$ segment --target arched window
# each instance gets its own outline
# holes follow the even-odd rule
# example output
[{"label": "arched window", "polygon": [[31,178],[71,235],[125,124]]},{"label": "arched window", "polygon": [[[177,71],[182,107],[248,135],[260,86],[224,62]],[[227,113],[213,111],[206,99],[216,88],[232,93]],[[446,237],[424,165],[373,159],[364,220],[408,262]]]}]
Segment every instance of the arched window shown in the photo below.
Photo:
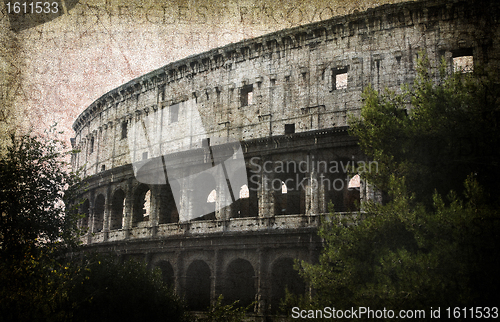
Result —
[{"label": "arched window", "polygon": [[255,273],[253,267],[249,261],[242,259],[236,259],[228,265],[226,272],[226,277],[224,281],[223,289],[224,303],[230,304],[239,299],[239,305],[244,306],[250,305],[255,299],[256,292],[255,283]]},{"label": "arched window", "polygon": [[114,194],[113,196],[112,203],[110,227],[111,230],[120,229],[122,229],[123,222],[123,218],[125,199],[125,194],[122,189],[118,189]]},{"label": "arched window", "polygon": [[217,198],[217,194],[215,189],[213,189],[209,194],[207,198],[207,203],[215,203]]},{"label": "arched window", "polygon": [[151,193],[149,188],[146,184],[141,184],[136,190],[134,196],[133,219],[132,225],[135,227],[141,222],[149,221],[151,208]]},{"label": "arched window", "polygon": [[94,212],[94,223],[93,228],[94,232],[99,232],[103,230],[104,218],[105,198],[102,194],[100,194],[96,197],[95,201]]},{"label": "arched window", "polygon": [[[273,187],[275,190],[275,213],[284,215],[301,214],[305,214],[305,191],[302,187],[300,183],[303,179],[302,174],[297,175],[294,173],[289,173],[281,182],[281,186],[279,186],[279,182],[275,183],[275,187]],[[274,179],[277,181],[278,179]]]},{"label": "arched window", "polygon": [[186,273],[186,278],[185,293],[186,301],[190,310],[197,311],[206,311],[210,305],[211,279],[211,272],[209,267],[203,260],[194,260],[189,266]]},{"label": "arched window", "polygon": [[194,181],[194,184],[192,204],[193,204],[191,217],[186,219],[201,220],[211,220],[215,219],[215,213],[216,201],[218,197],[218,194],[216,190],[216,183],[214,178],[211,174],[203,173],[198,176]]},{"label": "arched window", "polygon": [[79,213],[84,216],[80,220],[80,229],[84,229],[88,228],[89,222],[89,201],[90,200],[86,199],[85,200],[81,206],[80,209]]},{"label": "arched window", "polygon": [[174,198],[173,189],[181,190],[178,183],[174,181],[162,186],[160,190],[160,203],[159,220],[159,224],[172,223],[177,223],[179,220],[179,214],[176,206],[176,202]]},{"label": "arched window", "polygon": [[283,258],[276,260],[272,267],[271,274],[271,311],[276,312],[278,311],[281,299],[284,299],[285,295],[285,289],[287,289],[291,294],[300,295],[305,293],[305,284],[299,275],[297,271],[293,268],[294,264],[294,260],[290,258]]},{"label": "arched window", "polygon": [[162,279],[165,284],[172,288],[174,287],[174,280],[175,282],[174,275],[174,271],[172,265],[167,261],[161,261],[156,265],[161,271],[162,275]]},{"label": "arched window", "polygon": [[239,194],[239,198],[242,199],[249,198],[249,190],[247,185],[246,184],[242,186],[241,186]]}]

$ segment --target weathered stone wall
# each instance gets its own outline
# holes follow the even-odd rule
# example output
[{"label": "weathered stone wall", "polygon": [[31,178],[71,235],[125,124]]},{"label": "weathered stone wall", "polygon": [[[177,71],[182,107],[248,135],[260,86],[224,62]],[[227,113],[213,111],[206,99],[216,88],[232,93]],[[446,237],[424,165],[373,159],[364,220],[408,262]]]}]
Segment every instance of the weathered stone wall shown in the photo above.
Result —
[{"label": "weathered stone wall", "polygon": [[[451,63],[452,56],[462,53],[474,56],[474,64],[498,60],[499,25],[487,25],[486,17],[467,1],[424,1],[383,6],[360,13],[286,30],[216,49],[175,62],[132,81],[104,95],[83,112],[75,122],[76,146],[82,150],[74,159],[76,167],[85,165],[87,175],[130,163],[127,140],[121,138],[122,124],[126,121],[128,129],[146,115],[160,109],[168,114],[168,107],[176,103],[194,99],[202,117],[206,131],[212,135],[229,136],[242,140],[285,134],[285,124],[295,124],[295,133],[346,125],[346,114],[355,113],[359,108],[362,89],[370,84],[377,89],[389,88],[395,90],[403,83],[411,83],[414,77],[417,53],[424,49],[433,63],[444,57]],[[347,72],[347,80],[339,89],[335,89],[336,73]],[[251,102],[245,106],[244,97],[251,87]]]}]

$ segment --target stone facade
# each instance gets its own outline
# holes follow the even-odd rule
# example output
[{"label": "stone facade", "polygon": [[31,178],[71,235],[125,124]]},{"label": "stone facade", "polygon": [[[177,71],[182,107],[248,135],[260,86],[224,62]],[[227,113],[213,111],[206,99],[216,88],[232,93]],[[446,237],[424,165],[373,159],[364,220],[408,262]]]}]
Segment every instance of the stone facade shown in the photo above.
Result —
[{"label": "stone facade", "polygon": [[[86,214],[80,225],[90,227],[85,242],[89,248],[144,259],[152,266],[160,266],[167,281],[188,297],[193,309],[201,309],[222,293],[229,299],[256,300],[255,314],[259,316],[274,311],[285,285],[300,293],[308,289],[298,281],[292,268],[294,258],[315,261],[322,243],[316,233],[321,216],[328,212],[328,201],[333,202],[336,211],[356,210],[358,199],[376,197],[369,187],[355,184],[347,170],[348,166],[367,161],[357,147],[356,140],[347,134],[347,117],[359,113],[363,89],[369,85],[379,90],[387,89],[398,91],[401,84],[413,84],[417,57],[424,50],[435,67],[444,57],[450,71],[459,68],[465,71],[480,65],[498,66],[500,30],[497,21],[498,5],[493,1],[456,1],[432,0],[383,6],[363,12],[289,29],[219,48],[175,62],[129,82],[105,94],[85,110],[74,123],[74,147],[80,150],[72,159],[73,167],[83,167],[89,185],[81,211]],[[157,124],[181,122],[188,118],[182,104],[189,101],[195,103],[208,138],[235,138],[240,142],[249,183],[240,189],[240,200],[223,209],[213,206],[226,197],[218,189],[224,180],[224,176],[194,180],[186,186],[176,187],[174,183],[149,185],[135,179],[132,163],[141,158],[147,160],[160,156],[130,145],[130,137],[141,122],[155,114]],[[166,137],[155,141],[158,146],[167,145],[171,148],[165,158],[173,162],[184,160],[177,166],[191,176],[195,164],[207,163],[207,158],[198,158],[190,153],[207,151],[207,144],[200,138],[186,144],[177,144]],[[206,216],[186,222],[179,221],[178,203],[189,214],[193,200],[207,200],[207,209],[214,208]],[[212,180],[214,189],[197,189],[208,180]],[[172,189],[181,189],[181,200],[174,200]]]}]

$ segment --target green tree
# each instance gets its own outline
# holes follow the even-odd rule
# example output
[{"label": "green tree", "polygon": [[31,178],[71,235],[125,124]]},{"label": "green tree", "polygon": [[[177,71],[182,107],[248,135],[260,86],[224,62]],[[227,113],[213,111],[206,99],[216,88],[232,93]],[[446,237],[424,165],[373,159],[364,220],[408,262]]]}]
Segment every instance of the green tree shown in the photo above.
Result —
[{"label": "green tree", "polygon": [[17,136],[13,134],[6,154],[0,158],[0,255],[5,260],[14,256],[23,256],[26,252],[30,253],[45,247],[57,245],[74,246],[78,235],[76,225],[77,215],[70,211],[70,206],[66,207],[65,203],[73,198],[78,187],[79,179],[75,173],[67,171],[68,165],[65,160],[70,152],[65,152],[65,146],[63,142],[57,139],[57,131],[53,127],[43,136],[36,136],[28,134]]},{"label": "green tree", "polygon": [[0,262],[0,321],[164,321],[190,321],[183,303],[177,295],[161,281],[161,274],[157,271],[150,271],[144,263],[133,261],[122,263],[115,257],[81,254],[73,259],[54,258],[50,256],[40,254],[28,256],[21,260],[7,264]]},{"label": "green tree", "polygon": [[363,173],[364,178],[386,194],[384,205],[369,202],[364,205],[365,213],[345,215],[332,214],[324,221],[319,233],[324,240],[325,247],[318,264],[296,263],[300,273],[316,291],[307,303],[312,308],[334,307],[345,309],[362,306],[377,309],[423,309],[428,311],[432,306],[495,306],[500,282],[496,269],[500,263],[500,213],[497,200],[498,155],[500,96],[496,78],[490,73],[458,74],[446,75],[444,65],[436,69],[440,72],[434,75],[426,57],[419,62],[416,81],[412,87],[404,87],[400,95],[390,92],[378,93],[370,87],[366,89],[360,118],[351,121],[351,132],[358,137],[362,150],[379,164],[379,173]]},{"label": "green tree", "polygon": [[439,306],[495,305],[496,293],[500,284],[495,270],[499,263],[498,234],[500,213],[482,202],[483,193],[475,180],[471,176],[466,181],[467,201],[462,201],[454,192],[448,196],[448,206],[439,195],[435,194],[432,212],[421,205],[414,206],[414,198],[406,192],[404,180],[390,179],[392,201],[384,205],[371,203],[367,207],[367,213],[356,216],[342,216],[333,214],[321,227],[320,234],[324,239],[325,247],[318,264],[300,263],[300,273],[314,287],[316,294],[310,302],[313,307],[333,306],[337,308],[363,307],[397,309],[426,309]]},{"label": "green tree", "polygon": [[223,296],[220,294],[215,304],[210,306],[207,311],[206,316],[198,319],[197,322],[240,322],[245,320],[245,316],[255,304],[255,302],[251,303],[246,307],[239,305],[239,301],[235,301],[234,303],[226,305],[222,304],[223,300]]},{"label": "green tree", "polygon": [[363,93],[364,104],[359,118],[350,120],[351,133],[358,138],[361,149],[371,158],[379,163],[379,172],[365,173],[365,179],[374,184],[386,194],[389,190],[389,179],[391,174],[401,177],[405,176],[408,190],[416,194],[416,200],[431,206],[432,196],[435,190],[445,196],[450,190],[463,191],[463,182],[469,173],[474,173],[479,182],[491,197],[490,202],[497,201],[500,188],[496,181],[500,174],[499,158],[500,150],[496,148],[500,143],[500,87],[495,73],[479,70],[473,73],[461,73],[447,74],[444,62],[437,68],[432,68],[426,56],[422,54],[423,58],[418,63],[417,76],[412,86],[403,86],[401,95],[386,91],[381,94],[369,87]]},{"label": "green tree", "polygon": [[[64,144],[57,139],[57,133],[53,127],[43,137],[31,135],[11,136],[11,144],[0,160],[0,321],[166,321],[188,321],[183,302],[162,282],[160,272],[151,272],[144,263],[130,262],[120,263],[117,259],[84,254],[83,250],[78,248],[77,209],[78,203],[76,197],[80,188],[80,180],[75,173],[67,172],[68,166],[66,159],[70,152],[64,152]],[[77,254],[76,258],[71,259],[68,254]]]}]

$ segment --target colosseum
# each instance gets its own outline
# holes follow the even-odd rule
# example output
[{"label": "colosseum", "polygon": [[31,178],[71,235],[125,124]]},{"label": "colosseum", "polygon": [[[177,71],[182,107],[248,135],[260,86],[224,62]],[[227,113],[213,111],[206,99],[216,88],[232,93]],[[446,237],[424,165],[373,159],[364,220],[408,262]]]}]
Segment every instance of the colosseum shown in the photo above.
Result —
[{"label": "colosseum", "polygon": [[361,152],[354,137],[348,136],[348,115],[357,115],[361,109],[363,89],[369,85],[379,90],[386,88],[397,91],[402,84],[413,84],[417,57],[424,50],[433,64],[444,58],[450,70],[468,71],[479,65],[498,64],[500,31],[491,10],[499,11],[495,1],[429,0],[388,5],[278,32],[232,44],[174,62],[131,81],[103,95],[79,115],[73,126],[76,135],[71,144],[80,151],[71,158],[74,168],[82,167],[89,187],[83,194],[81,226],[89,229],[83,240],[87,249],[145,261],[151,267],[159,267],[166,282],[183,294],[192,310],[204,310],[222,293],[227,301],[239,300],[244,306],[255,301],[253,313],[257,320],[275,313],[286,287],[295,294],[310,291],[293,268],[294,259],[316,262],[322,246],[317,229],[331,202],[336,212],[357,211],[361,201],[380,197],[352,171],[355,165],[375,166]]}]

